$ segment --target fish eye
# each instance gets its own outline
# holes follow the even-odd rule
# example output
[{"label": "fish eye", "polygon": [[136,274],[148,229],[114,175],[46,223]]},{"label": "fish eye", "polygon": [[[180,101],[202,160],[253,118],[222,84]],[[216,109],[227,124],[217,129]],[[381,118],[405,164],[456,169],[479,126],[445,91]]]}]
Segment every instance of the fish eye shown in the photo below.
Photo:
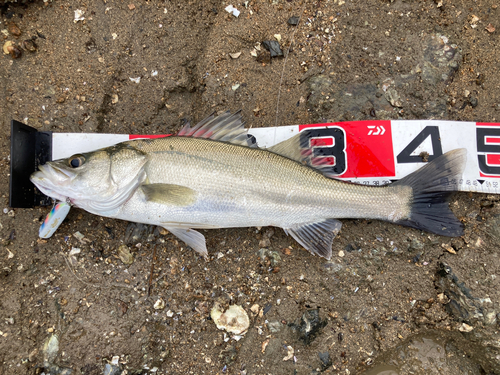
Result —
[{"label": "fish eye", "polygon": [[83,155],[79,154],[77,154],[68,159],[69,166],[73,168],[77,168],[81,166],[85,163],[85,158]]}]

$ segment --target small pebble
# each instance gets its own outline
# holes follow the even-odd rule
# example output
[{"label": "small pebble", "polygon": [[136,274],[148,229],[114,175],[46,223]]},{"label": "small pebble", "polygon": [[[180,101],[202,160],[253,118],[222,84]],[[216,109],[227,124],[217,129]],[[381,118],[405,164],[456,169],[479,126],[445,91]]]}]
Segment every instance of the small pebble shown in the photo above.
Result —
[{"label": "small pebble", "polygon": [[23,45],[24,49],[30,52],[34,52],[36,51],[38,47],[36,43],[32,39],[28,39],[23,41]]},{"label": "small pebble", "polygon": [[472,96],[469,98],[469,102],[472,108],[473,108],[477,107],[478,103],[478,99],[476,97]]},{"label": "small pebble", "polygon": [[297,16],[293,16],[289,18],[287,22],[289,25],[294,26],[298,25],[299,21],[299,17]]},{"label": "small pebble", "polygon": [[11,35],[16,36],[16,37],[21,35],[22,33],[20,29],[16,24],[12,22],[8,26],[8,30]]}]

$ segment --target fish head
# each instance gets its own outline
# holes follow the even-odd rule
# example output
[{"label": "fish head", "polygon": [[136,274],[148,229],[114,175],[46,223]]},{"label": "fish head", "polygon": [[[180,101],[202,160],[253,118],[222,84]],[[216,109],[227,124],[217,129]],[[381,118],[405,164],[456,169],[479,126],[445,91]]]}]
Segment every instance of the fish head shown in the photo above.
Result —
[{"label": "fish head", "polygon": [[32,174],[30,178],[34,185],[46,195],[55,199],[73,204],[90,212],[106,216],[110,215],[128,200],[136,189],[145,179],[144,165],[147,161],[147,155],[131,146],[128,141],[114,146],[88,153],[76,154],[68,158],[50,162],[40,166],[38,171]]}]

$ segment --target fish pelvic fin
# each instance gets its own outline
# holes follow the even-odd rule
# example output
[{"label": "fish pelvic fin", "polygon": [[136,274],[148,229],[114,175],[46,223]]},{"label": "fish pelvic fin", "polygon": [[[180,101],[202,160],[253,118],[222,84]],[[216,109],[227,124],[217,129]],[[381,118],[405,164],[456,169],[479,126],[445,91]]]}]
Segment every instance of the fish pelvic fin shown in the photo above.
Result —
[{"label": "fish pelvic fin", "polygon": [[206,246],[206,241],[204,235],[190,228],[186,228],[172,227],[165,226],[164,228],[171,232],[174,235],[184,242],[193,249],[201,255],[206,259],[208,259],[208,254]]},{"label": "fish pelvic fin", "polygon": [[333,240],[340,230],[343,223],[335,219],[327,219],[319,222],[301,224],[284,229],[287,235],[290,234],[296,241],[313,254],[320,256],[329,260],[332,254],[332,248]]},{"label": "fish pelvic fin", "polygon": [[411,209],[409,218],[397,221],[397,223],[403,225],[450,237],[455,237],[463,235],[463,224],[458,220],[449,207],[449,199],[452,193],[457,190],[457,182],[462,176],[465,167],[466,159],[466,149],[455,149],[442,155],[415,172],[392,184],[394,186],[407,186],[411,187],[413,193],[410,202]]},{"label": "fish pelvic fin", "polygon": [[204,119],[193,127],[188,123],[175,135],[177,136],[209,139],[250,147],[257,147],[257,143],[252,141],[252,137],[249,137],[247,130],[244,126],[240,110],[232,114],[228,111],[225,112],[216,117],[213,114]]}]

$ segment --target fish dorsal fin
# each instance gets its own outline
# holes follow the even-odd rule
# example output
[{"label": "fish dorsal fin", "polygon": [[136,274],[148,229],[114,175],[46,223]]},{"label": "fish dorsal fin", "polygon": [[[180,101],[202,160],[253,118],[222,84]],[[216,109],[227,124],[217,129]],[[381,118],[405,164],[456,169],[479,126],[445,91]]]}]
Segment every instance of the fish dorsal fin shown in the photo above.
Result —
[{"label": "fish dorsal fin", "polygon": [[327,259],[330,260],[332,253],[332,248],[333,240],[340,230],[343,223],[335,219],[327,219],[323,221],[311,223],[299,224],[289,228],[284,228],[286,233],[291,235],[296,241],[313,254],[318,255]]},{"label": "fish dorsal fin", "polygon": [[193,127],[188,122],[175,136],[212,139],[213,140],[227,142],[234,144],[251,147],[256,147],[256,144],[252,142],[244,126],[240,110],[233,114],[227,111],[216,117],[213,114],[199,122],[198,124]]},{"label": "fish dorsal fin", "polygon": [[306,162],[308,165],[307,160],[303,154],[300,145],[300,141],[301,135],[300,133],[267,149],[272,152],[288,158],[302,163]]},{"label": "fish dorsal fin", "polygon": [[300,133],[267,149],[272,152],[306,165],[317,170],[328,177],[335,177],[339,174],[335,170],[335,165],[331,166],[331,157],[327,158],[319,156],[315,156],[314,147],[311,147],[309,140],[313,137],[310,131],[306,129]]}]

